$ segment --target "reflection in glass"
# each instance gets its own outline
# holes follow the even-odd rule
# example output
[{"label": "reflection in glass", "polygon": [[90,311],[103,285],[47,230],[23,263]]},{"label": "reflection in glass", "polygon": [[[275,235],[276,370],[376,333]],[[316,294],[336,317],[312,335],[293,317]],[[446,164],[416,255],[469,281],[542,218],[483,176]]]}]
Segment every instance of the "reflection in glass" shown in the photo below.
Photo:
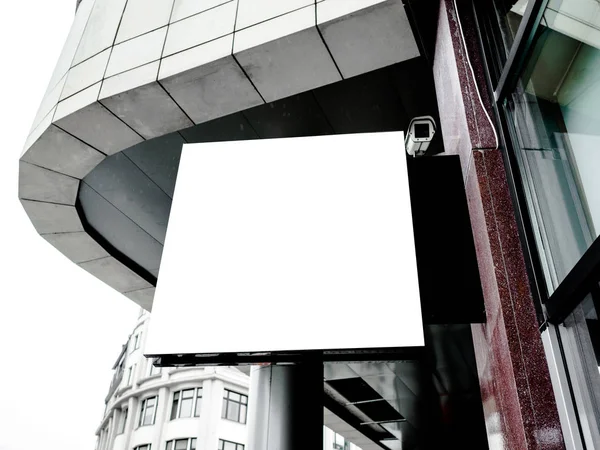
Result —
[{"label": "reflection in glass", "polygon": [[180,409],[180,413],[179,417],[184,418],[191,417],[192,413],[193,399],[194,393],[194,389],[190,389],[182,391],[182,396]]},{"label": "reflection in glass", "polygon": [[494,3],[496,13],[499,18],[500,27],[505,49],[509,51],[512,46],[515,36],[521,22],[529,1],[530,0],[496,0]]},{"label": "reflection in glass", "polygon": [[532,55],[523,72],[518,87],[505,104],[515,132],[514,146],[525,187],[525,193],[549,290],[552,293],[595,239],[600,229],[600,109],[600,4],[593,0],[550,1],[543,18]]},{"label": "reflection in glass", "polygon": [[588,448],[599,448],[600,444],[600,325],[597,313],[600,309],[599,296],[588,295],[586,299],[581,303],[560,327],[562,341],[565,349],[565,357],[570,375],[574,382],[572,384],[573,392],[578,409],[582,432]]}]

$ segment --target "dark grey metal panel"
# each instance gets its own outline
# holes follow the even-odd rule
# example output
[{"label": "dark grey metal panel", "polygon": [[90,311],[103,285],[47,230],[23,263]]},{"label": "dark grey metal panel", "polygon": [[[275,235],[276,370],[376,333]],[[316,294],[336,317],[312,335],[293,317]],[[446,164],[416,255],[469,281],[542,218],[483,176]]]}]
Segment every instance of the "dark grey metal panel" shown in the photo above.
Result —
[{"label": "dark grey metal panel", "polygon": [[258,136],[241,112],[224,117],[191,127],[181,131],[181,135],[185,138],[188,143],[214,142],[257,139]]},{"label": "dark grey metal panel", "polygon": [[87,184],[159,242],[164,243],[171,203],[171,198],[155,183],[147,176],[123,153],[118,153],[106,159],[84,179]]},{"label": "dark grey metal panel", "polygon": [[182,148],[184,141],[182,137],[179,133],[173,133],[168,135],[140,143],[122,152],[161,189],[172,198],[175,186],[176,179]]},{"label": "dark grey metal panel", "polygon": [[391,70],[373,72],[346,80],[342,83],[337,83],[320,88],[314,91],[315,96],[336,133],[357,133],[391,131],[398,131],[406,128],[411,119],[404,110],[400,91],[394,87],[393,74]]},{"label": "dark grey metal panel", "polygon": [[88,223],[111,245],[120,252],[134,261],[147,271],[151,272],[159,268],[163,246],[156,240],[86,184],[82,182],[80,186],[79,198],[82,211]]},{"label": "dark grey metal panel", "polygon": [[312,91],[297,95],[253,108],[243,113],[253,128],[261,138],[277,138],[324,135],[334,133],[324,113],[315,100]]}]

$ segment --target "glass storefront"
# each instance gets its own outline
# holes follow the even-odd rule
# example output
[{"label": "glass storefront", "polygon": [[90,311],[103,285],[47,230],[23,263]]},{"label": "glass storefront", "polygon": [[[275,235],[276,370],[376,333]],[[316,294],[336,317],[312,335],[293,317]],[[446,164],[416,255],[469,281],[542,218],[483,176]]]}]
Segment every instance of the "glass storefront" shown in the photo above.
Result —
[{"label": "glass storefront", "polygon": [[489,81],[496,98],[495,108],[508,167],[514,181],[513,192],[520,209],[521,222],[533,279],[540,293],[540,301],[547,305],[561,303],[560,314],[554,312],[558,308],[542,308],[543,328],[548,325],[554,340],[548,358],[561,364],[554,379],[559,385],[555,391],[564,397],[557,403],[563,410],[565,437],[576,435],[567,448],[600,448],[600,287],[600,258],[589,256],[599,249],[597,239],[600,232],[600,2],[596,0],[488,0],[475,5],[481,32]]},{"label": "glass storefront", "polygon": [[542,21],[536,33],[536,42],[514,92],[506,101],[506,108],[517,139],[513,144],[522,177],[527,181],[526,196],[535,231],[549,294],[560,284],[596,238],[600,229],[600,145],[600,18],[600,4],[594,0],[565,0],[550,2],[543,15]]}]

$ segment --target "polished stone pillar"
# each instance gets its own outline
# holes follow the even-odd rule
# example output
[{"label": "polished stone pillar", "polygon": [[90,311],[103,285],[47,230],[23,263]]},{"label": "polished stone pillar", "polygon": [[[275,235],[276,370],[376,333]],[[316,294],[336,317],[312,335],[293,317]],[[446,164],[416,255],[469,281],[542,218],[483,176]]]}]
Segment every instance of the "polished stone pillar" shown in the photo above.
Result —
[{"label": "polished stone pillar", "polygon": [[251,380],[249,396],[248,431],[248,450],[317,450],[323,447],[323,363],[312,363],[310,364],[253,366],[251,370]]}]

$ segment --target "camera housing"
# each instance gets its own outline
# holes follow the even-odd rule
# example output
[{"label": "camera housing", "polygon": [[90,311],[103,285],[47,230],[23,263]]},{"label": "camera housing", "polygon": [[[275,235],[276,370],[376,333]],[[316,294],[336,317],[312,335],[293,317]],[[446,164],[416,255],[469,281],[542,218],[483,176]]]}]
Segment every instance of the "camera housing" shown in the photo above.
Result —
[{"label": "camera housing", "polygon": [[405,143],[406,152],[410,155],[414,157],[422,156],[427,150],[434,136],[436,129],[435,120],[430,116],[420,116],[412,119],[410,123],[406,134]]}]

